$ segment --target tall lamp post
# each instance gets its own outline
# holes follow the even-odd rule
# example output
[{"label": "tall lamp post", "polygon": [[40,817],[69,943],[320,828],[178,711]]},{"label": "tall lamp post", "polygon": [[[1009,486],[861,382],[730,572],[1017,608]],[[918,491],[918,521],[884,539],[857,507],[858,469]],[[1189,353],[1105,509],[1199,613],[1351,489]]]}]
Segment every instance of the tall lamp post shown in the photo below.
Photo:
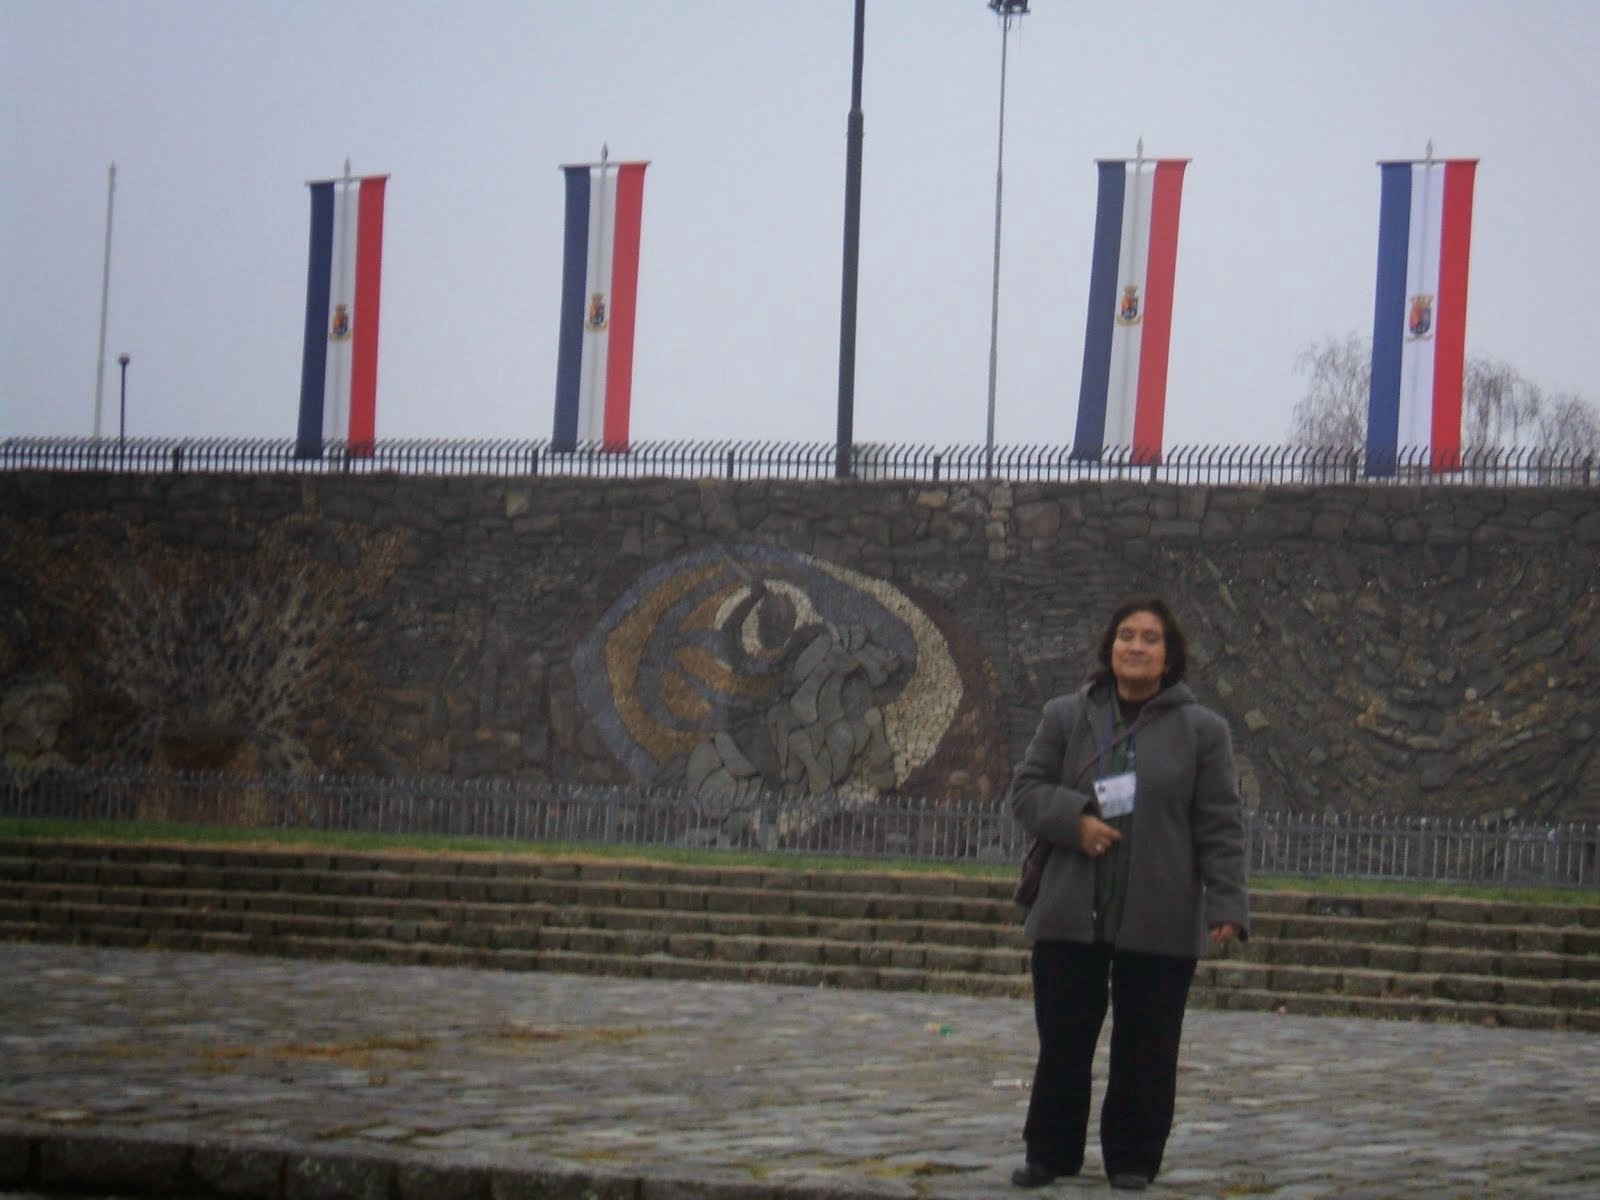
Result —
[{"label": "tall lamp post", "polygon": [[1028,0],[987,0],[987,7],[1000,18],[1002,33],[998,145],[997,156],[991,323],[988,380],[986,441],[986,469],[992,473],[995,430],[998,316],[1001,242],[1006,71],[1008,35],[1013,21],[1028,13]]},{"label": "tall lamp post", "polygon": [[125,445],[126,412],[127,371],[131,358],[127,352],[119,354],[118,361],[121,373],[120,380],[119,450]]},{"label": "tall lamp post", "polygon": [[865,0],[855,0],[854,19],[851,104],[847,120],[846,200],[844,231],[835,468],[835,478],[847,478],[852,474],[853,410],[855,370],[863,128],[862,93]]}]

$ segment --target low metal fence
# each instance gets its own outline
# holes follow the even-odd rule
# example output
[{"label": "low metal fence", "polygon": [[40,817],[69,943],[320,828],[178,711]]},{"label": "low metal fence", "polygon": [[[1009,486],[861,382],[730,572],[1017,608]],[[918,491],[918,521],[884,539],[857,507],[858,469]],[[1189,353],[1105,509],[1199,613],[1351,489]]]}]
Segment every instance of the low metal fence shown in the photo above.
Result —
[{"label": "low metal fence", "polygon": [[[501,477],[717,478],[724,479],[824,480],[836,476],[837,448],[833,443],[750,441],[643,441],[618,451],[593,442],[557,451],[548,440],[387,440],[355,444],[330,440],[307,456],[294,439],[195,438],[11,438],[0,439],[0,471],[30,470],[153,473],[242,473],[458,475]],[[1600,457],[1586,451],[1488,447],[1465,450],[1447,463],[1438,463],[1427,448],[1407,448],[1379,463],[1369,463],[1358,447],[1190,445],[1167,448],[1158,457],[1126,447],[1108,447],[1089,457],[1066,445],[944,446],[861,443],[850,448],[849,472],[853,479],[952,482],[980,480],[1128,482],[1206,485],[1315,486],[1341,483],[1386,486],[1600,487]]]},{"label": "low metal fence", "polygon": [[248,778],[210,774],[102,773],[74,770],[0,773],[0,816],[85,821],[131,821],[269,829],[436,836],[538,843],[591,843],[618,846],[697,848],[945,862],[1008,862],[1020,857],[1020,833],[1007,812],[901,798],[861,805],[844,798],[751,793],[736,801],[712,804],[673,792],[591,785],[484,783],[428,778],[381,779],[346,776]]},{"label": "low metal fence", "polygon": [[[1005,807],[900,796],[861,803],[846,798],[754,793],[712,804],[675,793],[625,787],[467,782],[428,778],[383,779],[343,776],[248,778],[222,775],[61,769],[35,772],[0,771],[0,817],[150,823],[488,839],[512,842],[718,849],[941,863],[1017,864],[1028,840]],[[1371,817],[1255,812],[1247,814],[1247,864],[1252,874],[1299,878],[1348,878],[1564,888],[1600,888],[1600,825],[1585,823],[1546,825],[1416,817]]]},{"label": "low metal fence", "polygon": [[1513,886],[1600,887],[1600,825],[1575,822],[1547,825],[1429,817],[1310,815],[1260,811],[1249,816],[1250,867],[1253,873],[1277,876],[1407,880]]}]

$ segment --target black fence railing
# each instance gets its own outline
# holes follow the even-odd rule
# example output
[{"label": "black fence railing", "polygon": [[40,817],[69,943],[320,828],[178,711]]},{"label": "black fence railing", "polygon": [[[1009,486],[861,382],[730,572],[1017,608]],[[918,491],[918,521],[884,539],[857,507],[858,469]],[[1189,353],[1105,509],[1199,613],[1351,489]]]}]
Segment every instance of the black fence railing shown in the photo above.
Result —
[{"label": "black fence railing", "polygon": [[[0,440],[0,471],[234,472],[243,473],[460,475],[522,477],[542,476],[824,480],[836,475],[836,447],[830,443],[695,441],[640,442],[621,452],[586,443],[570,451],[556,451],[547,440],[390,440],[358,445],[328,441],[319,457],[301,457],[294,439],[151,439],[10,437]],[[953,482],[990,479],[1012,481],[1117,481],[1248,486],[1355,484],[1393,486],[1600,487],[1600,457],[1591,452],[1487,448],[1467,450],[1440,470],[1427,449],[1404,450],[1372,476],[1359,448],[1197,445],[1168,448],[1155,461],[1126,447],[1108,447],[1096,458],[1081,457],[1065,445],[932,446],[862,443],[852,449],[851,468],[854,479]]]},{"label": "black fence railing", "polygon": [[[220,775],[137,772],[106,773],[65,769],[36,772],[0,771],[0,817],[217,826],[282,830],[442,836],[515,842],[738,850],[943,863],[1018,863],[1028,840],[1006,809],[899,796],[865,803],[834,797],[769,794],[736,804],[707,805],[678,794],[623,787],[465,782],[431,778],[311,777],[246,778]],[[1578,822],[1550,825],[1413,817],[1365,817],[1256,812],[1247,817],[1247,860],[1250,873],[1295,878],[1350,878],[1562,888],[1600,888],[1600,825]]]}]

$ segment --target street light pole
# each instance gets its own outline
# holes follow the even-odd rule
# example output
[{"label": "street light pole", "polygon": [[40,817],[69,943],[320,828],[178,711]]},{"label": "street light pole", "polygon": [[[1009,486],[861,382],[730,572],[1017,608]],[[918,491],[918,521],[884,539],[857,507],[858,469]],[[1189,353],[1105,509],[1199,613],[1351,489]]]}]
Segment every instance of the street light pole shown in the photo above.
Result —
[{"label": "street light pole", "polygon": [[865,0],[855,0],[851,106],[847,121],[847,161],[837,416],[835,478],[847,478],[852,474],[853,416],[860,219],[863,127],[862,90]]},{"label": "street light pole", "polygon": [[127,371],[131,358],[127,352],[119,354],[118,361],[121,373],[120,380],[119,450],[125,444],[126,412]]},{"label": "street light pole", "polygon": [[1008,34],[1013,20],[1028,14],[1028,0],[987,0],[988,6],[1001,20],[1002,46],[997,160],[990,347],[989,356],[986,436],[986,470],[992,474],[995,431],[998,317],[1002,215],[1005,100]]}]

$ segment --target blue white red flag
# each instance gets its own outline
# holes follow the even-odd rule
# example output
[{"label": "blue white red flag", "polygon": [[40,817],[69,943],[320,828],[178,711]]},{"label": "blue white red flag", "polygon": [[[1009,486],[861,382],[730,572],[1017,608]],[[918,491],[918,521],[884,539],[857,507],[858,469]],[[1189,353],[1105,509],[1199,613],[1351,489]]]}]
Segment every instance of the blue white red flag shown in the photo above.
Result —
[{"label": "blue white red flag", "polygon": [[1437,472],[1460,468],[1467,291],[1476,160],[1431,160],[1381,163],[1380,221],[1366,463],[1368,475],[1393,475],[1398,462],[1414,454]]},{"label": "blue white red flag", "polygon": [[599,443],[606,452],[628,451],[632,371],[645,162],[608,163],[565,166],[566,215],[552,450],[569,453],[580,443]]},{"label": "blue white red flag", "polygon": [[301,391],[297,435],[297,454],[301,457],[321,457],[325,441],[347,441],[350,456],[371,456],[374,443],[384,204],[387,176],[351,177],[311,183],[310,244]]},{"label": "blue white red flag", "polygon": [[1082,375],[1072,456],[1097,462],[1106,448],[1128,447],[1133,463],[1158,464],[1162,451],[1177,245],[1185,159],[1144,159],[1130,160],[1102,160],[1099,164],[1099,186]]}]

